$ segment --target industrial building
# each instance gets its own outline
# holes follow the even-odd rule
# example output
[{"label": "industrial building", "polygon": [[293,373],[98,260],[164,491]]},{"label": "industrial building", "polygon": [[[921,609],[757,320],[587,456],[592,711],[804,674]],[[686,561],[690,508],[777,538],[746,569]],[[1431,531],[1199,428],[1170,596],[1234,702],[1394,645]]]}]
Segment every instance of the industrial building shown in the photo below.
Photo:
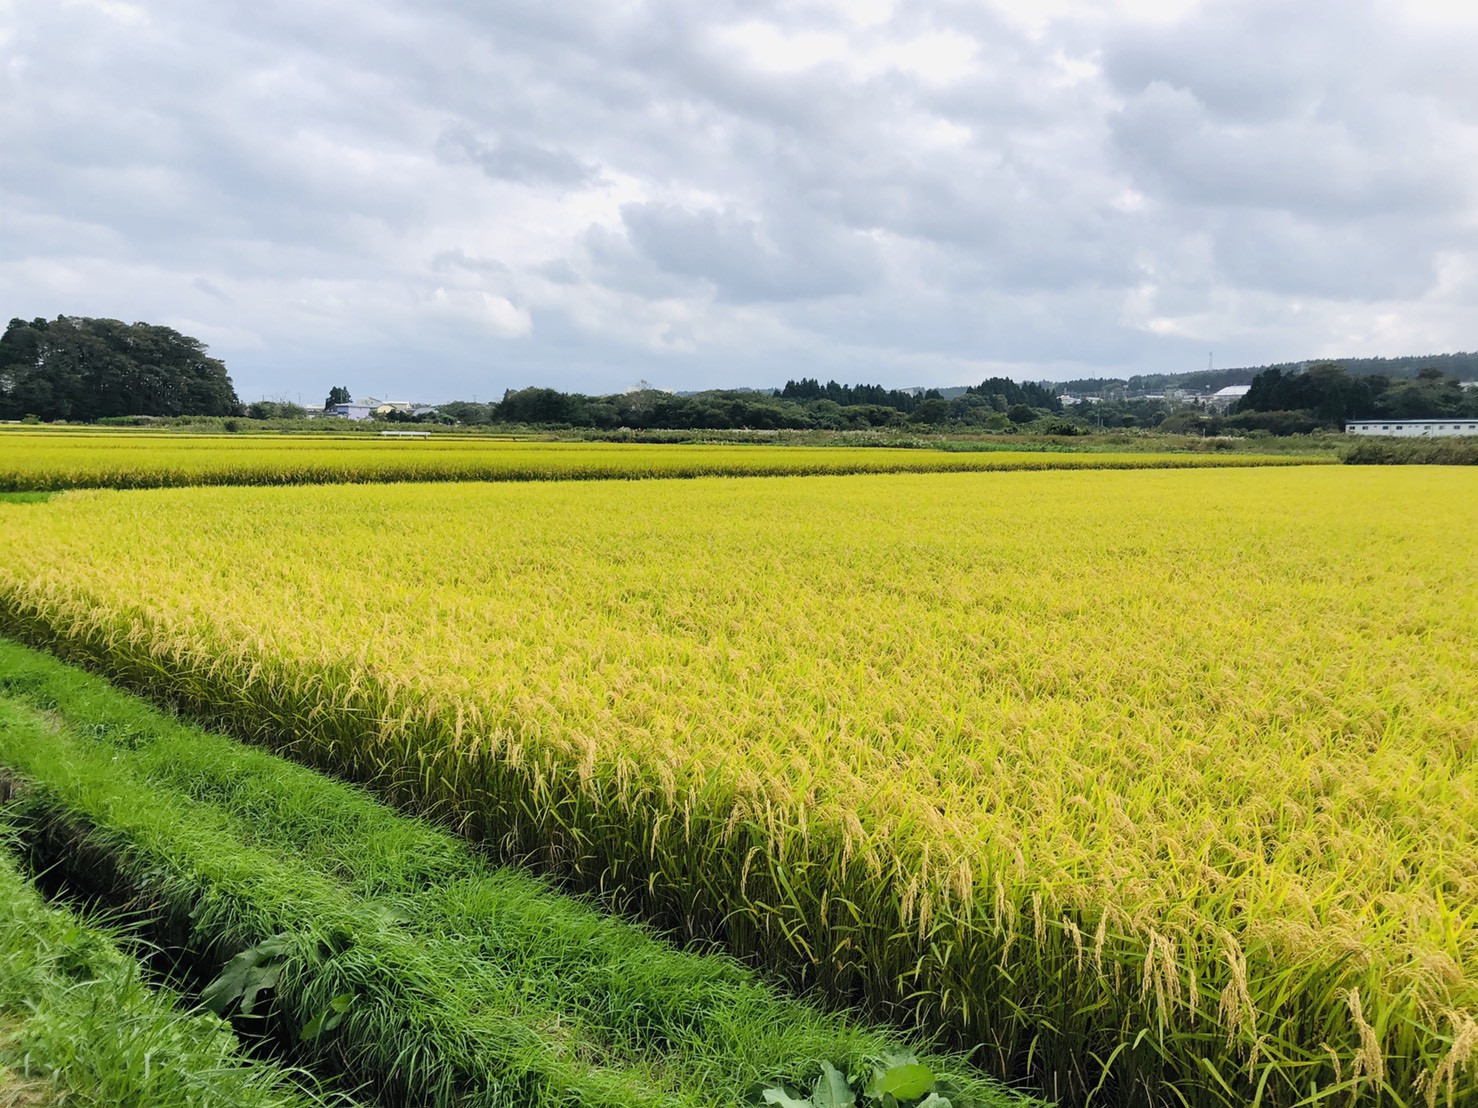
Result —
[{"label": "industrial building", "polygon": [[1379,436],[1412,437],[1437,437],[1471,435],[1478,435],[1478,419],[1440,419],[1368,420],[1347,422],[1345,430],[1347,434]]}]

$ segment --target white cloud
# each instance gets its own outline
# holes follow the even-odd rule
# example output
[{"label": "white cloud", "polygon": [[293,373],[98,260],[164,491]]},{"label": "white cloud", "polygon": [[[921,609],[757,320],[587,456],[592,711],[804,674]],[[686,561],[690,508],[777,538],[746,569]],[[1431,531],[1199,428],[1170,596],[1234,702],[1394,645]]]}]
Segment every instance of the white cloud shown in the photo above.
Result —
[{"label": "white cloud", "polygon": [[468,321],[496,336],[508,338],[525,336],[531,333],[533,326],[529,313],[503,297],[473,289],[455,289],[437,288],[427,298],[426,303],[434,314],[448,316]]},{"label": "white cloud", "polygon": [[429,400],[536,382],[598,391],[645,376],[673,387],[777,383],[801,370],[902,385],[957,382],[1005,370],[1029,377],[1194,368],[1214,342],[1221,363],[1478,346],[1470,327],[1478,262],[1478,90],[1468,77],[1478,26],[1472,4],[1367,0],[1052,0],[1040,4],[815,0],[747,5],[641,0],[585,8],[447,0],[200,5],[189,0],[0,0],[0,316],[78,313],[185,322],[230,364],[244,394],[423,389]]},{"label": "white cloud", "polygon": [[63,0],[63,6],[72,9],[81,9],[85,12],[93,12],[122,23],[131,24],[142,24],[148,22],[148,14],[140,4],[120,2],[120,0]]}]

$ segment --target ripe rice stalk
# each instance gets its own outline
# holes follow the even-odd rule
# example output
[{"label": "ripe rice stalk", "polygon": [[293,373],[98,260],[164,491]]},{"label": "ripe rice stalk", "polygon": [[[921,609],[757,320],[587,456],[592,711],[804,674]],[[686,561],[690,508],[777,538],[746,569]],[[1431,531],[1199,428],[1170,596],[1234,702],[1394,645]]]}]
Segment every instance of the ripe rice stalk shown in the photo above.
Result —
[{"label": "ripe rice stalk", "polygon": [[1195,1105],[1347,1103],[1357,1071],[1361,1099],[1418,1102],[1434,1085],[1472,1086],[1472,1057],[1454,1055],[1451,1013],[1478,1013],[1478,652],[1478,494],[1464,470],[1307,469],[1036,473],[583,484],[172,490],[64,495],[40,505],[0,505],[0,623],[231,729],[357,781],[694,937],[717,941],[835,999],[927,1025],[973,1047],[1000,1073],[1108,1104],[1176,1095]]},{"label": "ripe rice stalk", "polygon": [[733,475],[770,476],[1062,469],[1117,469],[1332,464],[1334,457],[1228,453],[987,450],[972,452],[920,449],[754,445],[648,444],[514,441],[446,437],[414,441],[303,435],[282,437],[105,431],[72,432],[0,430],[0,494],[87,488],[148,488],[211,485],[275,486],[300,484],[453,481],[512,481],[680,478]]}]

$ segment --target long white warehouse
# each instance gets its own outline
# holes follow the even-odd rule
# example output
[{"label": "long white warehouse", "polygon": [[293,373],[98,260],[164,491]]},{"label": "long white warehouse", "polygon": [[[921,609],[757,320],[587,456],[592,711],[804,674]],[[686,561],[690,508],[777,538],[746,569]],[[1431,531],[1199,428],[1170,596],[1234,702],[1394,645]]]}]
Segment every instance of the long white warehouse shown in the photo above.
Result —
[{"label": "long white warehouse", "polygon": [[1369,420],[1348,422],[1345,429],[1347,434],[1404,437],[1420,437],[1478,435],[1478,419],[1457,419],[1450,418],[1431,420]]}]

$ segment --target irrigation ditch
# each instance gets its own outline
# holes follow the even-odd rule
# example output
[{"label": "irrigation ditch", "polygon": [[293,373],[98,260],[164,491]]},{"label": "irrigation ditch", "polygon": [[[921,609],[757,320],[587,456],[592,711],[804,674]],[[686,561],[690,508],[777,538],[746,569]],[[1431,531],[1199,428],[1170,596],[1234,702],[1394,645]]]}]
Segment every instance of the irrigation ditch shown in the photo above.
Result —
[{"label": "irrigation ditch", "polygon": [[169,981],[141,967],[137,935],[120,931],[117,912],[106,912],[101,920],[54,887],[51,901],[20,863],[18,829],[0,814],[0,1103],[11,1108],[236,1108],[357,1108],[355,1099],[328,1090],[314,1075],[292,1066],[234,1033],[227,1022],[193,1003]]},{"label": "irrigation ditch", "polygon": [[[275,959],[252,967],[259,971],[234,988],[224,969],[241,956],[193,926],[188,913],[150,893],[88,824],[63,807],[25,796],[32,784],[0,768],[0,824],[10,835],[19,867],[45,901],[113,940],[137,965],[144,984],[178,1000],[186,1010],[207,1009],[226,1019],[235,1035],[244,1064],[268,1066],[280,1080],[303,1093],[314,1105],[321,1101],[344,1108],[387,1108],[401,1102],[382,1099],[370,1081],[350,1079],[350,1060],[321,1050],[294,1025],[273,995]],[[265,985],[259,1003],[243,1006],[241,984]]]}]

